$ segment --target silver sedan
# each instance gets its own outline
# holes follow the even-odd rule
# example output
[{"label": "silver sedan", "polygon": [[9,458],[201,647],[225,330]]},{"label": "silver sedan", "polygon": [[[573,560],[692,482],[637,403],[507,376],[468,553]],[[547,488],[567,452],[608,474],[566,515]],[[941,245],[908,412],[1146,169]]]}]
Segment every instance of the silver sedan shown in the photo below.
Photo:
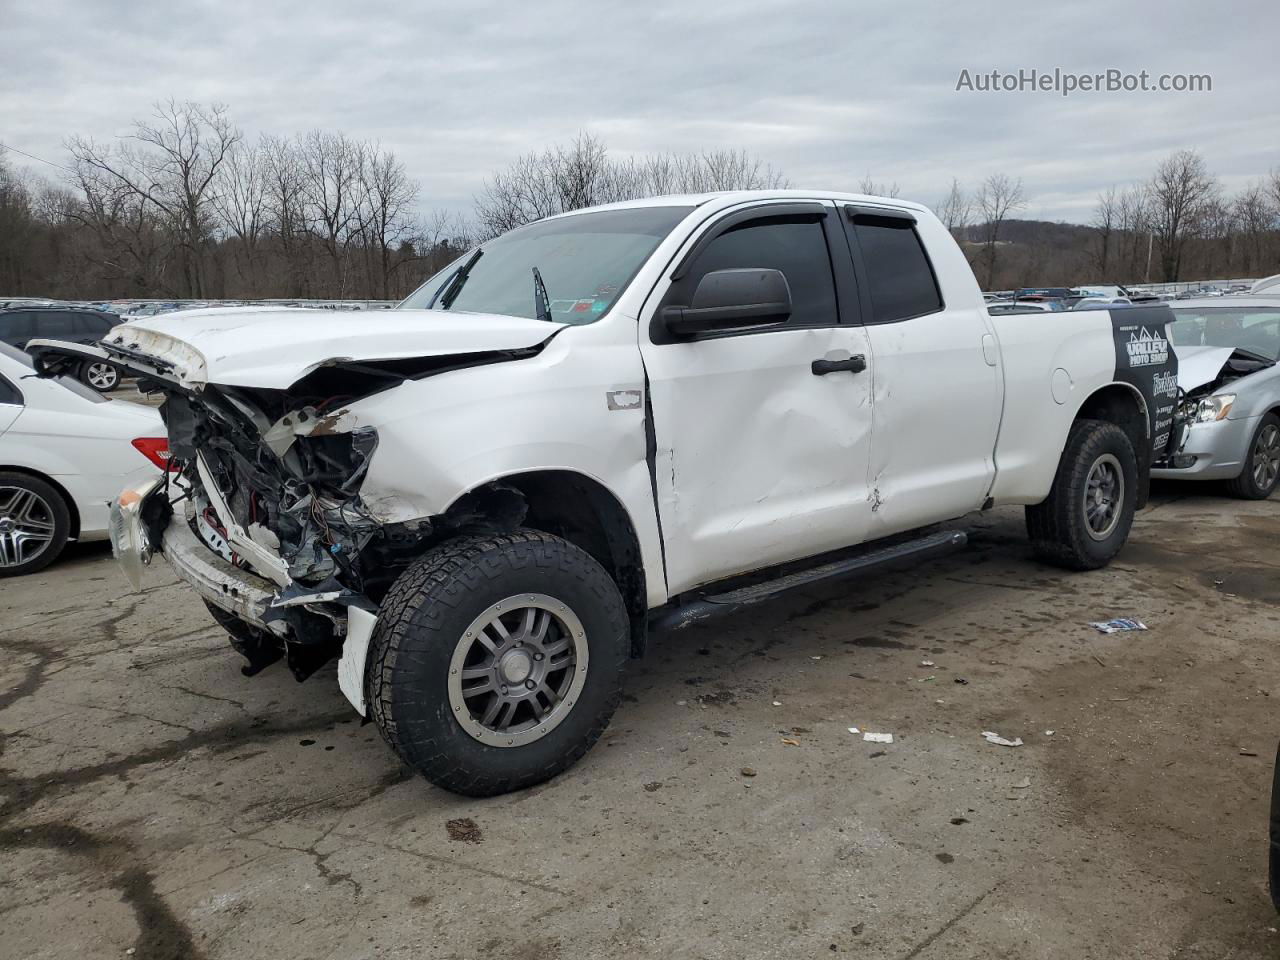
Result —
[{"label": "silver sedan", "polygon": [[1176,320],[1170,325],[1170,336],[1178,361],[1179,410],[1169,453],[1152,468],[1152,477],[1173,479],[1226,480],[1233,495],[1249,499],[1265,499],[1275,490],[1280,477],[1280,303],[1280,297],[1245,296],[1192,299],[1170,304]]}]

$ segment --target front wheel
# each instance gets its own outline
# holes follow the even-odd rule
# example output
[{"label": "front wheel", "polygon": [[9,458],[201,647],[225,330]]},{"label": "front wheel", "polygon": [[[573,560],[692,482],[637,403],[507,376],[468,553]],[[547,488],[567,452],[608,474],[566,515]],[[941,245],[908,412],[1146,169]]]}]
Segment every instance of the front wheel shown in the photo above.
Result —
[{"label": "front wheel", "polygon": [[1280,483],[1280,417],[1273,413],[1268,413],[1263,417],[1252,439],[1244,468],[1238,477],[1228,482],[1228,488],[1232,495],[1243,499],[1258,500],[1267,499]]},{"label": "front wheel", "polygon": [[1127,539],[1135,512],[1139,480],[1136,454],[1128,437],[1115,423],[1081,418],[1072,425],[1049,496],[1044,502],[1026,508],[1027,529],[1035,552],[1044,561],[1076,571],[1102,568],[1117,554]]},{"label": "front wheel", "polygon": [[590,555],[561,538],[529,529],[510,534],[460,537],[437,547],[404,571],[386,596],[372,637],[366,672],[366,700],[382,735],[405,762],[438,786],[468,796],[489,796],[530,786],[555,776],[581,758],[600,736],[620,701],[622,675],[629,652],[628,619],[619,591],[607,572]]}]

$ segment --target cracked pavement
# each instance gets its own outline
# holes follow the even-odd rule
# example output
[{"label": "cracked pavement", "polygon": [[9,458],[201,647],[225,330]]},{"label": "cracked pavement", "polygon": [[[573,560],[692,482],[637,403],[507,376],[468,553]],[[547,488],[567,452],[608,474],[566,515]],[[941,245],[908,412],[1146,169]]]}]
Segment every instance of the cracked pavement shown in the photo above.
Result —
[{"label": "cracked pavement", "polygon": [[[1107,571],[1069,575],[1031,562],[1016,509],[976,517],[969,550],[916,568],[802,591],[734,618],[651,640],[649,656],[633,667],[625,702],[599,745],[564,776],[525,792],[479,801],[449,795],[408,774],[339,694],[332,665],[301,686],[279,664],[251,679],[199,601],[157,562],[133,596],[103,545],[79,546],[41,575],[0,582],[0,957],[277,958],[450,957],[794,957],[846,953],[872,958],[1271,957],[1277,948],[1277,919],[1265,891],[1267,814],[1280,696],[1280,513],[1275,502],[1231,502],[1212,488],[1165,485],[1138,519],[1130,545]],[[1086,623],[1126,615],[1146,621],[1149,631],[1101,636]],[[850,728],[895,733],[892,745],[863,742]],[[983,730],[1026,741],[1019,749],[985,743]]]}]

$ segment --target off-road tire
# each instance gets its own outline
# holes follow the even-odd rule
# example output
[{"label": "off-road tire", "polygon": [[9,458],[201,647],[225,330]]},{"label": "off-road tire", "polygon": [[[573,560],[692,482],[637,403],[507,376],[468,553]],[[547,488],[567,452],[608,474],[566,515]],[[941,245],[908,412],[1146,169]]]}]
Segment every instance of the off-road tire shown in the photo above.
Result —
[{"label": "off-road tire", "polygon": [[9,471],[0,471],[0,487],[18,488],[32,492],[46,504],[54,526],[50,538],[42,550],[26,562],[0,565],[0,578],[20,576],[37,572],[47,567],[61,555],[70,536],[71,516],[67,502],[61,492],[43,479],[25,473]]},{"label": "off-road tire", "polygon": [[1274,413],[1268,413],[1262,417],[1258,427],[1250,439],[1245,464],[1239,476],[1227,482],[1227,488],[1230,494],[1237,498],[1251,500],[1261,500],[1269,498],[1280,483],[1280,476],[1272,480],[1269,486],[1261,486],[1255,478],[1255,460],[1259,455],[1258,447],[1265,430],[1270,426],[1280,430],[1280,418]]},{"label": "off-road tire", "polygon": [[[549,780],[579,760],[600,737],[621,699],[623,674],[630,648],[628,617],[616,583],[595,559],[564,539],[531,529],[512,533],[458,537],[436,547],[404,571],[384,598],[368,651],[365,680],[370,716],[399,757],[433,784],[466,796],[492,796]],[[468,625],[492,604],[522,594],[541,594],[567,604],[584,626],[590,662],[582,689],[559,724],[533,742],[514,746],[493,746],[479,741],[465,730],[450,708],[448,685],[451,658]]]},{"label": "off-road tire", "polygon": [[[1126,433],[1114,423],[1081,418],[1072,424],[1048,499],[1026,508],[1026,526],[1035,554],[1044,562],[1074,570],[1093,570],[1107,565],[1124,545],[1132,525],[1139,490],[1138,459]],[[1107,454],[1118,462],[1124,480],[1118,520],[1106,539],[1094,539],[1089,532],[1084,505],[1086,485],[1093,466]]]}]

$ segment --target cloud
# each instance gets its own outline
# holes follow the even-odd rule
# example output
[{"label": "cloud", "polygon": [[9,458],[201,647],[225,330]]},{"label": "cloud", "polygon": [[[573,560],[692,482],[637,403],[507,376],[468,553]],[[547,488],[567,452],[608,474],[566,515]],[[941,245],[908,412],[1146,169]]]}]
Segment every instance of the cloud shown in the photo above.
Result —
[{"label": "cloud", "polygon": [[[486,175],[521,154],[591,129],[617,154],[743,146],[781,170],[797,185],[853,189],[864,176],[898,184],[903,195],[932,204],[944,194],[953,176],[972,186],[991,171],[1022,177],[1030,201],[1025,215],[1084,221],[1099,190],[1145,178],[1162,155],[1194,146],[1229,186],[1280,165],[1280,72],[1272,68],[1280,7],[1255,0],[1222,5],[1090,0],[1042,7],[1004,2],[768,2],[764,0],[632,1],[437,4],[304,2],[100,3],[83,0],[8,0],[5,65],[0,82],[0,139],[29,152],[64,163],[63,139],[72,133],[110,139],[162,97],[226,102],[245,132],[294,133],[321,126],[380,141],[403,158],[431,206],[466,210]],[[1211,74],[1210,93],[957,93],[959,71],[1055,69],[1082,73],[1117,70]]]}]

